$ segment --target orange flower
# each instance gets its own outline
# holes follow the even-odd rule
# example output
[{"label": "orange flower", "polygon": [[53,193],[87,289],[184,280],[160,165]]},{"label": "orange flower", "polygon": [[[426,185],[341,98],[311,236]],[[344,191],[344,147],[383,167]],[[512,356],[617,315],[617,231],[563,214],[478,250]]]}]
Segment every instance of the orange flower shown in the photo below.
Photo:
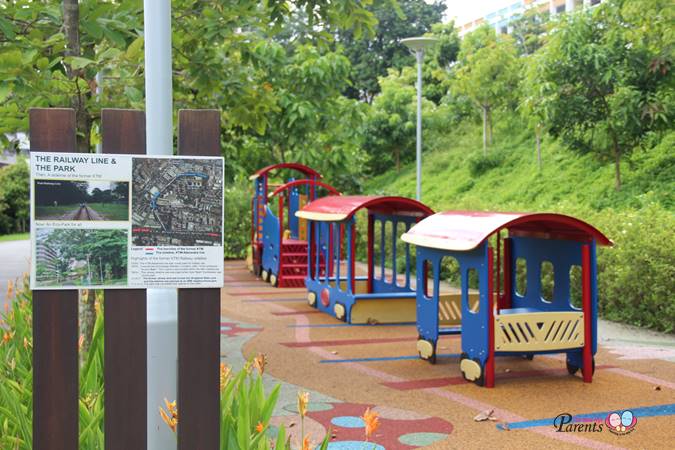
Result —
[{"label": "orange flower", "polygon": [[167,409],[166,412],[160,405],[159,410],[160,415],[163,420],[175,434],[178,422],[178,413],[176,405],[176,401],[170,402],[166,399],[164,399],[165,404]]},{"label": "orange flower", "polygon": [[379,422],[379,417],[378,413],[373,411],[369,408],[367,408],[362,418],[365,424],[365,429],[366,439],[368,440],[371,436],[379,427],[380,423]]},{"label": "orange flower", "polygon": [[298,393],[297,404],[297,408],[301,418],[304,418],[306,414],[307,410],[307,405],[309,401],[309,393],[307,392],[300,392]]},{"label": "orange flower", "polygon": [[231,368],[223,363],[221,363],[220,366],[220,391],[224,390],[229,380],[231,371]]},{"label": "orange flower", "polygon": [[262,433],[263,432],[265,427],[264,426],[262,422],[258,422],[258,424],[256,426],[256,430],[258,433]]},{"label": "orange flower", "polygon": [[259,353],[253,360],[253,364],[254,366],[257,370],[261,376],[264,372],[265,367],[267,360],[265,355],[261,353]]},{"label": "orange flower", "polygon": [[[11,299],[13,297],[14,287],[12,280],[8,280],[7,289],[7,296],[6,294],[7,299]],[[7,309],[8,308],[8,304],[6,303],[5,305]]]},{"label": "orange flower", "polygon": [[311,448],[311,444],[310,435],[309,433],[303,438],[302,445],[302,450],[310,450]]},{"label": "orange flower", "polygon": [[5,331],[5,332],[2,339],[3,343],[7,343],[11,340],[13,333],[11,334],[7,331]]}]

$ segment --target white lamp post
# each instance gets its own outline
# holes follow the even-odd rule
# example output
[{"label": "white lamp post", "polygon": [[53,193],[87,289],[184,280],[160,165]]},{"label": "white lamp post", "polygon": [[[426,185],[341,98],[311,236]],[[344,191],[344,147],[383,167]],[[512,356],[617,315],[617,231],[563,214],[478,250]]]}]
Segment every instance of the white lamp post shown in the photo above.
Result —
[{"label": "white lamp post", "polygon": [[427,37],[415,37],[411,38],[402,39],[401,43],[410,49],[416,56],[418,72],[417,81],[417,126],[416,149],[416,199],[421,202],[421,163],[422,141],[422,66],[424,55],[424,50],[432,46],[437,42],[437,38]]},{"label": "white lamp post", "polygon": [[[148,450],[171,450],[177,447],[175,436],[163,422],[157,412],[165,397],[170,400],[177,398],[177,289],[147,289],[147,440]],[[171,34],[171,0],[144,0],[145,77],[146,115],[146,154],[168,156],[173,155]]]}]

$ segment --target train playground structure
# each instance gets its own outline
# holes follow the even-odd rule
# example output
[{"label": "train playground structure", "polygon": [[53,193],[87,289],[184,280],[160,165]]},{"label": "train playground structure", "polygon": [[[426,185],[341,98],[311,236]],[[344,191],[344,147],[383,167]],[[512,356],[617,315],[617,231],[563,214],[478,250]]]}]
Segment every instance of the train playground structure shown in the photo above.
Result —
[{"label": "train playground structure", "polygon": [[[300,164],[286,163],[264,168],[253,174],[251,270],[276,287],[306,287],[308,305],[349,324],[379,324],[416,323],[418,335],[416,349],[420,358],[435,364],[439,337],[457,334],[461,339],[460,371],[465,380],[487,387],[495,387],[495,356],[518,356],[531,360],[536,355],[564,353],[567,371],[572,375],[581,370],[584,382],[591,382],[596,367],[598,305],[596,247],[613,245],[611,241],[597,229],[580,219],[556,213],[514,213],[451,211],[436,213],[422,202],[399,196],[342,195],[336,189],[320,181],[318,172]],[[291,169],[306,177],[275,185],[269,183],[270,172],[280,169]],[[443,283],[449,268],[455,271],[450,283]],[[357,270],[357,249],[366,269]],[[271,201],[277,201],[277,215],[273,212]]]},{"label": "train playground structure", "polygon": [[[597,351],[597,280],[596,245],[611,245],[611,241],[594,227],[578,219],[558,214],[525,214],[450,211],[437,214],[422,221],[402,236],[402,240],[417,247],[417,322],[419,337],[417,348],[421,358],[435,362],[436,346],[440,334],[461,334],[462,348],[460,368],[465,379],[493,388],[495,376],[495,356],[518,355],[531,359],[536,354],[565,353],[567,369],[571,375],[581,368],[584,381],[591,382],[595,365],[594,356]],[[442,258],[454,258],[459,268],[461,295],[444,300],[439,285]],[[443,327],[439,322],[439,305],[449,302],[456,313],[456,327]],[[571,275],[575,267],[581,270],[581,308],[573,305]],[[553,275],[552,295],[545,295],[542,279],[543,266],[550,265]],[[477,294],[469,292],[471,280],[477,285]],[[426,281],[430,271],[433,282],[431,290]],[[508,236],[502,239],[501,230],[507,230]],[[517,266],[523,266],[522,274],[517,274]]]},{"label": "train playground structure", "polygon": [[[253,181],[254,193],[251,202],[252,213],[251,218],[251,270],[276,287],[303,287],[307,273],[308,258],[307,224],[295,215],[299,209],[324,195],[341,195],[336,189],[329,185],[320,181],[321,175],[316,171],[304,165],[296,163],[284,163],[264,167],[249,177]],[[288,178],[285,183],[277,184],[270,183],[270,178],[280,171],[290,172],[297,176]],[[272,210],[275,202],[277,213]],[[320,270],[324,270],[324,260]]]},{"label": "train playground structure", "polygon": [[[310,305],[349,323],[393,323],[413,320],[415,315],[415,292],[411,284],[411,257],[409,244],[404,245],[405,261],[402,265],[403,279],[400,283],[397,275],[397,246],[398,230],[406,231],[420,220],[434,212],[418,201],[402,197],[380,196],[338,196],[319,199],[306,206],[296,213],[299,218],[307,220],[310,243],[307,276],[305,282],[308,292],[308,301]],[[367,276],[356,276],[356,264],[357,226],[356,213],[361,210],[367,211],[367,236],[365,244],[367,251]],[[379,229],[379,259],[375,254],[375,228]],[[387,256],[394,273],[387,278],[385,271]],[[329,261],[327,270],[322,270],[321,261]],[[386,252],[388,246],[392,251]]]}]

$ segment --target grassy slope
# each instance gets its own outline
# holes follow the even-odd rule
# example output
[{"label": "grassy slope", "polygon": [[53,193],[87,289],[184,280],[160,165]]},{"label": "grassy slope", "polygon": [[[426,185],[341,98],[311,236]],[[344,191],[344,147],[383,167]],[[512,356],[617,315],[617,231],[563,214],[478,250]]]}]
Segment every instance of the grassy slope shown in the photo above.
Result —
[{"label": "grassy slope", "polygon": [[[655,201],[671,209],[675,187],[675,177],[672,158],[665,153],[636,155],[622,165],[624,186],[621,192],[614,191],[614,168],[610,162],[601,162],[591,155],[579,155],[566,149],[556,141],[545,139],[542,146],[543,168],[540,173],[537,168],[533,136],[518,123],[502,124],[495,131],[495,142],[488,152],[503,159],[500,165],[475,177],[470,172],[470,161],[482,155],[481,127],[474,125],[462,125],[440,139],[429,138],[432,147],[423,155],[423,201],[437,210],[462,209],[508,211],[534,211],[541,210],[581,214],[608,208],[640,208],[646,201]],[[410,164],[397,173],[393,170],[368,181],[364,189],[370,193],[383,193],[415,197],[415,166]]]},{"label": "grassy slope", "polygon": [[[499,165],[477,176],[471,176],[471,162],[482,154],[482,141],[479,125],[462,125],[441,138],[427,137],[428,151],[424,154],[422,200],[437,211],[455,209],[503,211],[543,211],[564,213],[576,216],[596,226],[616,243],[613,247],[599,249],[599,274],[600,312],[606,318],[669,332],[675,332],[675,245],[672,238],[675,234],[675,132],[671,132],[653,149],[636,153],[622,163],[623,189],[619,192],[614,191],[614,169],[611,162],[601,162],[591,155],[579,155],[568,150],[559,143],[549,138],[542,143],[543,167],[541,173],[537,169],[534,141],[530,133],[518,124],[504,124],[495,131],[495,143],[489,151],[503,160]],[[365,187],[366,193],[415,196],[415,166],[409,163],[398,174],[393,170],[367,181]]]}]

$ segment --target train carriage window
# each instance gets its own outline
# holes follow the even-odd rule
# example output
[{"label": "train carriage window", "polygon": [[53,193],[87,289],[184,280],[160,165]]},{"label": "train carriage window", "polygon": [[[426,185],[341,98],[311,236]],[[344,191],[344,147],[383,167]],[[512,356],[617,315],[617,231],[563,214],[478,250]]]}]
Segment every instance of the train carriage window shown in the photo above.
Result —
[{"label": "train carriage window", "polygon": [[462,306],[461,301],[462,283],[459,263],[456,258],[449,256],[444,256],[440,262],[440,280],[438,290],[438,299],[439,323],[447,325],[459,325],[461,322],[461,314]]},{"label": "train carriage window", "polygon": [[469,311],[474,314],[478,314],[480,310],[480,301],[478,301],[478,296],[479,292],[477,290],[480,285],[479,274],[475,268],[467,269],[468,291]]},{"label": "train carriage window", "polygon": [[423,263],[423,269],[425,276],[423,282],[425,283],[424,290],[424,294],[427,299],[432,299],[435,293],[434,288],[434,277],[433,262],[426,259]]},{"label": "train carriage window", "polygon": [[384,223],[384,255],[385,277],[384,281],[388,283],[393,283],[393,279],[392,277],[396,275],[390,272],[393,268],[392,259],[393,261],[393,248],[392,244],[393,228],[393,222],[387,219]]},{"label": "train carriage window", "polygon": [[383,249],[381,243],[382,225],[382,221],[374,219],[373,230],[374,228],[373,237],[373,278],[379,280],[381,277],[381,257]]},{"label": "train carriage window", "polygon": [[570,280],[570,293],[569,291],[570,304],[571,306],[580,310],[582,309],[582,290],[583,286],[582,281],[582,270],[581,266],[577,265],[572,265],[569,272]]},{"label": "train carriage window", "polygon": [[555,284],[554,277],[554,268],[553,264],[549,261],[542,261],[540,269],[540,292],[542,300],[549,303],[553,301],[554,285]]},{"label": "train carriage window", "polygon": [[523,258],[516,258],[515,270],[516,268],[515,275],[516,281],[515,285],[516,289],[516,294],[522,297],[526,296],[527,288],[527,261]]},{"label": "train carriage window", "polygon": [[397,277],[396,286],[403,287],[407,285],[407,279],[410,269],[407,262],[410,258],[405,255],[409,254],[410,248],[406,242],[402,241],[401,237],[407,230],[406,222],[398,221],[395,229],[396,255],[396,262],[395,260],[397,274],[403,274]]}]

